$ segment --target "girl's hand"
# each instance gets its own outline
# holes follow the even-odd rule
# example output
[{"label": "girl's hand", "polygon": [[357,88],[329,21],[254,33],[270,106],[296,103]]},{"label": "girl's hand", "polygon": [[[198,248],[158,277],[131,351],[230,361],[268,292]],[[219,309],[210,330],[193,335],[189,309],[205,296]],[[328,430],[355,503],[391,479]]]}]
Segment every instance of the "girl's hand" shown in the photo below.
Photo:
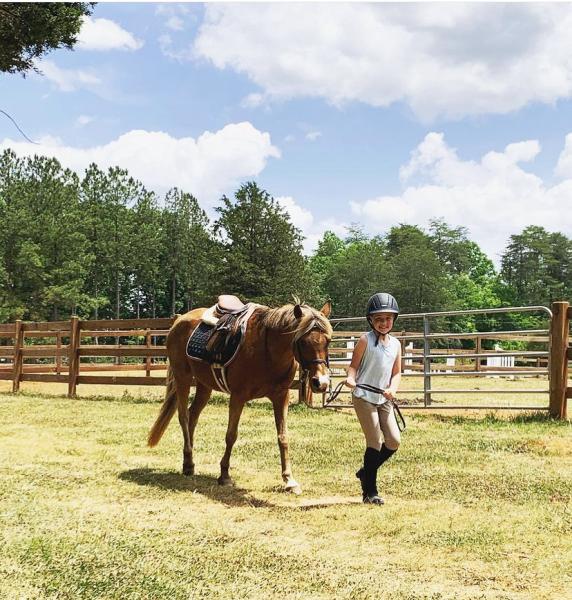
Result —
[{"label": "girl's hand", "polygon": [[384,394],[383,394],[386,399],[394,401],[396,400],[396,397],[394,393],[391,389],[388,389],[384,391]]},{"label": "girl's hand", "polygon": [[354,378],[352,377],[347,377],[345,381],[344,382],[345,385],[350,388],[353,389],[356,387],[356,383]]}]

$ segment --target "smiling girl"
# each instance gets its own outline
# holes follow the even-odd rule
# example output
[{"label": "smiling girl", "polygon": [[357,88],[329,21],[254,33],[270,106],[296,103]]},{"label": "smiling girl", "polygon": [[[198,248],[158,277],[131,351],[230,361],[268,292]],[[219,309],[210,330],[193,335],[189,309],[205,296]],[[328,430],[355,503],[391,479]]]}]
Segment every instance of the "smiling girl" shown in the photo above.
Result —
[{"label": "smiling girl", "polygon": [[[395,398],[401,379],[401,347],[399,341],[389,334],[399,313],[399,307],[394,297],[387,293],[376,293],[367,301],[366,316],[372,330],[361,337],[354,350],[345,384],[353,390],[353,404],[365,437],[366,445],[362,468],[355,474],[361,481],[363,502],[380,505],[384,503],[377,490],[377,472],[380,466],[396,452],[400,443],[400,433],[395,416],[392,402]],[[383,389],[384,393],[380,394],[356,387],[360,383]]]}]

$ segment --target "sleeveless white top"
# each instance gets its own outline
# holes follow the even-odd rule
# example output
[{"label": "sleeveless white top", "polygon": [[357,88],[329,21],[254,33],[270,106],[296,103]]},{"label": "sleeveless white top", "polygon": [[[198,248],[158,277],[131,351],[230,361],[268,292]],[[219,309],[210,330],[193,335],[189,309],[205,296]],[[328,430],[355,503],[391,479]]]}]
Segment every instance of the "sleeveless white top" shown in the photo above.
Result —
[{"label": "sleeveless white top", "polygon": [[[388,335],[388,339],[385,346],[380,338],[378,345],[374,346],[378,335],[373,331],[367,332],[367,345],[357,372],[356,379],[356,383],[367,384],[383,389],[387,389],[389,387],[394,364],[399,352],[400,343],[395,337]],[[379,405],[385,403],[386,399],[383,395],[358,388],[353,389],[353,395],[374,404]]]}]

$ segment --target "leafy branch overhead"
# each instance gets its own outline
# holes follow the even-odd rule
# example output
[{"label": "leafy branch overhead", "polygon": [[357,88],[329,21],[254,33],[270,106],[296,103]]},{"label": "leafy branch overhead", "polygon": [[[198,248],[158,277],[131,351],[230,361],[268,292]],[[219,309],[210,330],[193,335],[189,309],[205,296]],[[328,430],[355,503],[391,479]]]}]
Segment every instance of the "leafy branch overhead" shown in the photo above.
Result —
[{"label": "leafy branch overhead", "polygon": [[31,70],[35,70],[34,61],[50,51],[59,48],[73,48],[82,25],[83,18],[91,14],[94,3],[0,3],[0,72],[25,74]]}]

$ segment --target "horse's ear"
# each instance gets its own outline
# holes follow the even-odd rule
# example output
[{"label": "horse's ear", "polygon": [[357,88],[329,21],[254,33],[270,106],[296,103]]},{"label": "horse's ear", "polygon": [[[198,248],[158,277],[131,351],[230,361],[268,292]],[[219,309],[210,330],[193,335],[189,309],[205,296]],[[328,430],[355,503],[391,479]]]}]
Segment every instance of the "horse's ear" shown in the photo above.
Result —
[{"label": "horse's ear", "polygon": [[301,304],[295,304],[294,309],[294,316],[298,319],[300,319],[302,317],[303,313],[302,309],[300,305]]},{"label": "horse's ear", "polygon": [[320,310],[320,311],[325,317],[329,318],[332,309],[332,305],[330,300],[328,300],[323,306]]}]

